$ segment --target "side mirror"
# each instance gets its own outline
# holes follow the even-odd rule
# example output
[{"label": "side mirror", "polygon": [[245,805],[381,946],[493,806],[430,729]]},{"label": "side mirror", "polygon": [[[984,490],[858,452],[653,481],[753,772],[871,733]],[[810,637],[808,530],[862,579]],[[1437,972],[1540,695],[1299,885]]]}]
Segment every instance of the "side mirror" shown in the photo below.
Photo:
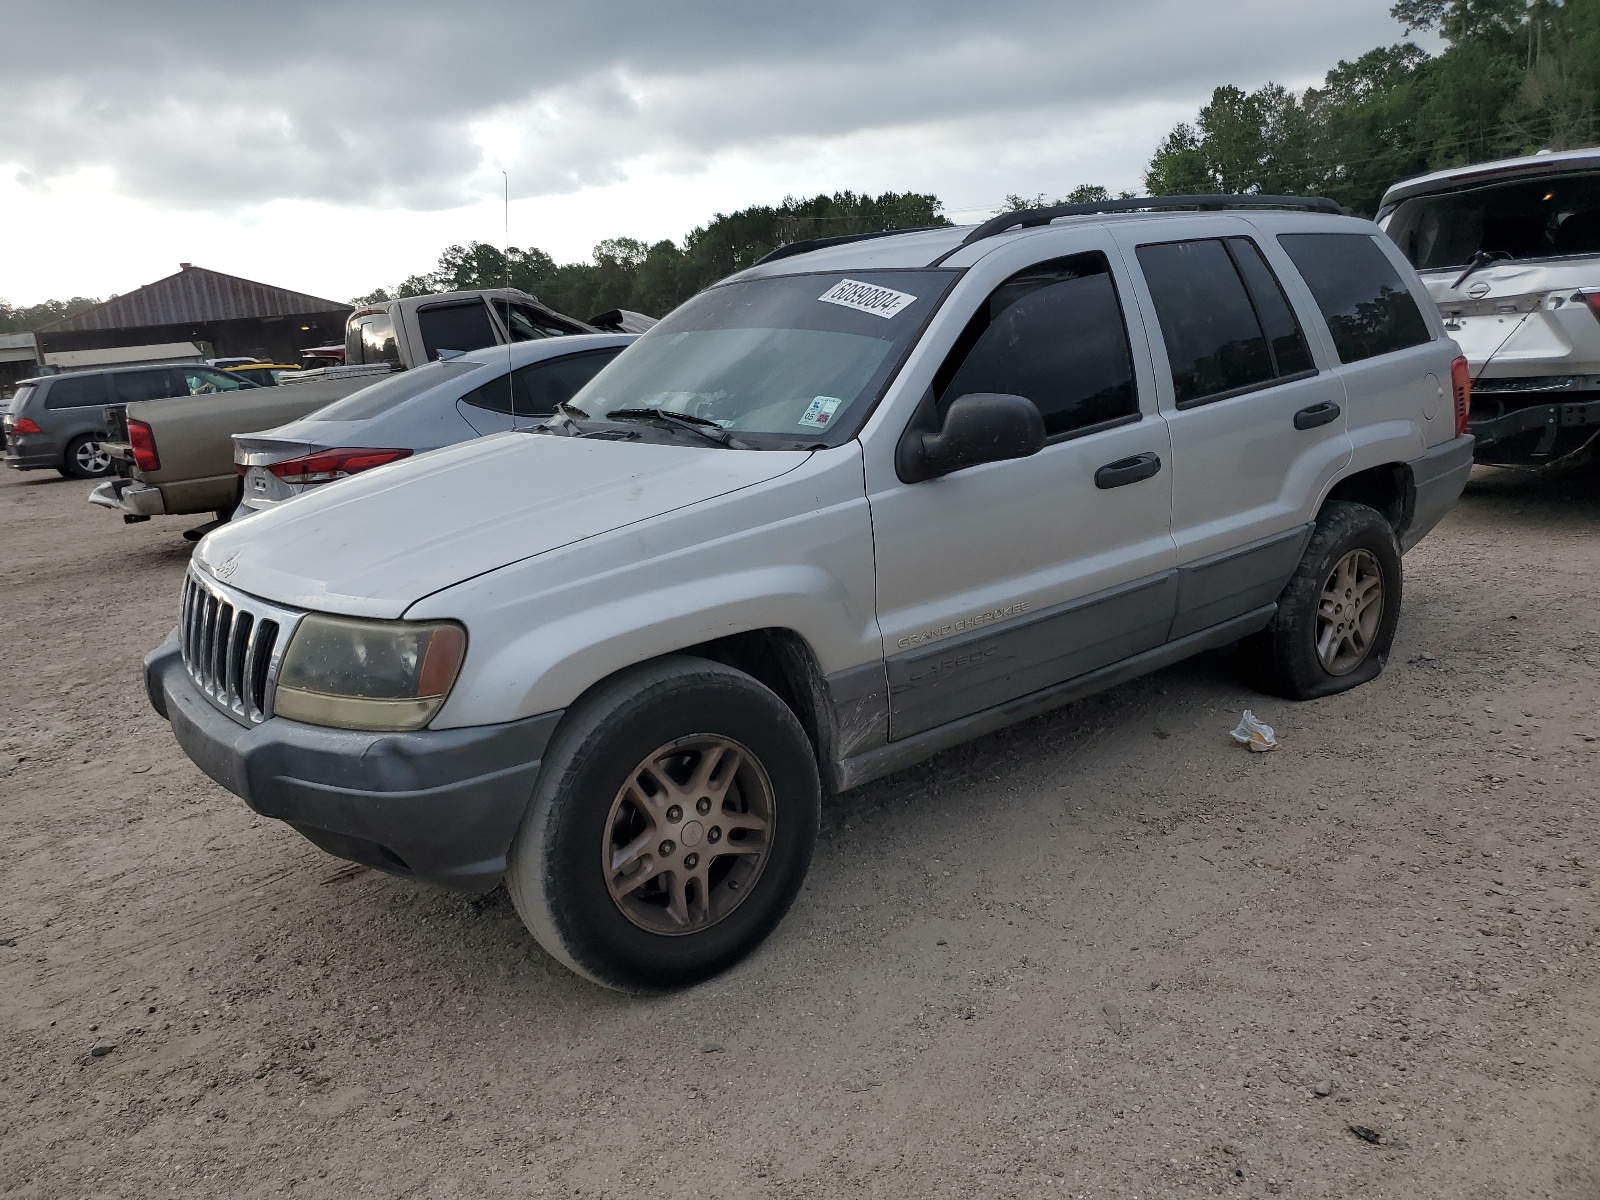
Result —
[{"label": "side mirror", "polygon": [[924,426],[931,421],[931,405],[907,431],[897,449],[896,462],[898,476],[907,483],[936,478],[974,465],[1031,456],[1045,446],[1046,434],[1043,418],[1035,404],[1022,396],[993,393],[972,393],[957,398],[947,409],[942,427],[932,431]]}]

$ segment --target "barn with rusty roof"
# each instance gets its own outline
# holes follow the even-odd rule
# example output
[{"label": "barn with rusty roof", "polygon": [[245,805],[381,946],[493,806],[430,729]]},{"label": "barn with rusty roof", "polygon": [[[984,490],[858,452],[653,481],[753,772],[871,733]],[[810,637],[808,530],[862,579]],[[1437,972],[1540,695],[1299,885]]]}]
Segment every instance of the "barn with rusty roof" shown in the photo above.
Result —
[{"label": "barn with rusty roof", "polygon": [[183,263],[177,273],[36,330],[40,359],[63,352],[195,342],[212,357],[250,356],[271,361],[297,363],[301,349],[342,342],[350,305]]}]

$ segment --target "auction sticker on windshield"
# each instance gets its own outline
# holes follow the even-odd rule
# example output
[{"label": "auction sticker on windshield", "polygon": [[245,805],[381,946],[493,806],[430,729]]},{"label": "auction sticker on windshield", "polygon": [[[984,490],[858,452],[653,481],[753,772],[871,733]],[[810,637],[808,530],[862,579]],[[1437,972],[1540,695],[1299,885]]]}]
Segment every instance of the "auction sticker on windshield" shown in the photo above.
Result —
[{"label": "auction sticker on windshield", "polygon": [[815,428],[825,427],[842,403],[842,399],[826,396],[816,396],[799,419],[799,424]]},{"label": "auction sticker on windshield", "polygon": [[893,317],[916,300],[915,296],[889,288],[860,282],[846,278],[819,297],[821,301],[888,319]]}]

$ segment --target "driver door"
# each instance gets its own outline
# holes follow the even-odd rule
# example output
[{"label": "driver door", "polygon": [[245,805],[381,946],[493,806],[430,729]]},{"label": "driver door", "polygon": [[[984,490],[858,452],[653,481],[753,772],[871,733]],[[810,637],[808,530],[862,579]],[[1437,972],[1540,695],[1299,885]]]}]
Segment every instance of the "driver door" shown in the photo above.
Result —
[{"label": "driver door", "polygon": [[1079,230],[1070,242],[1075,253],[1029,265],[998,284],[974,313],[937,372],[925,401],[941,413],[961,394],[996,392],[1023,395],[1038,405],[1045,420],[1048,443],[1032,457],[980,465],[910,485],[893,476],[868,480],[876,556],[879,619],[884,638],[890,694],[890,739],[904,738],[1034,693],[1164,643],[1176,605],[1175,547],[1171,534],[1171,450],[1166,421],[1157,411],[1147,350],[1130,339],[1122,298],[1129,293],[1121,260],[1108,240],[1099,248]]}]

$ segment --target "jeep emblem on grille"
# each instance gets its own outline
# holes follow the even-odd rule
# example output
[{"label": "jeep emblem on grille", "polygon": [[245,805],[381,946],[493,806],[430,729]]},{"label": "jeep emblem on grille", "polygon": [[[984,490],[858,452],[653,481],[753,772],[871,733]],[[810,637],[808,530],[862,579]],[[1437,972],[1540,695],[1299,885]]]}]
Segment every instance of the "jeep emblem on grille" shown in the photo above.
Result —
[{"label": "jeep emblem on grille", "polygon": [[235,553],[221,563],[212,568],[212,572],[217,579],[225,581],[233,574],[236,569],[239,551],[235,551]]}]

